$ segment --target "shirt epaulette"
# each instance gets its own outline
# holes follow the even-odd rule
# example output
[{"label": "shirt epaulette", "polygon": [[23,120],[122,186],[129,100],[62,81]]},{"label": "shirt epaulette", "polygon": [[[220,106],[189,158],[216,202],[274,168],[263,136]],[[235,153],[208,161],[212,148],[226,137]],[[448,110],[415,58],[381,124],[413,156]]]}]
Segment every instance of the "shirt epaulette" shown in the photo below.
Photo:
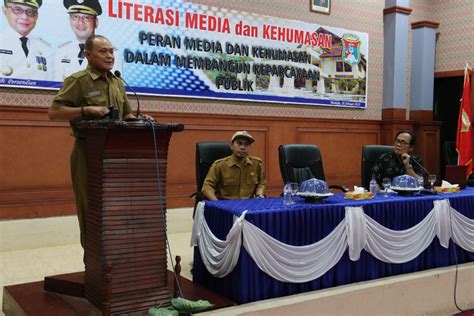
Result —
[{"label": "shirt epaulette", "polygon": [[71,77],[76,78],[76,79],[84,76],[87,75],[87,71],[86,70],[82,70],[80,71],[79,71],[75,73],[71,74]]},{"label": "shirt epaulette", "polygon": [[43,39],[42,38],[38,38],[39,41],[43,43],[43,44],[49,46],[47,47],[51,47],[51,44]]},{"label": "shirt epaulette", "polygon": [[71,39],[70,41],[68,41],[58,46],[58,48],[61,48],[73,42],[72,41]]},{"label": "shirt epaulette", "polygon": [[254,156],[250,156],[248,157],[252,160],[255,160],[259,162],[262,162],[262,159],[258,157]]},{"label": "shirt epaulette", "polygon": [[221,158],[214,161],[214,163],[218,163],[224,161],[225,161],[230,157],[232,156],[226,156],[228,157]]}]

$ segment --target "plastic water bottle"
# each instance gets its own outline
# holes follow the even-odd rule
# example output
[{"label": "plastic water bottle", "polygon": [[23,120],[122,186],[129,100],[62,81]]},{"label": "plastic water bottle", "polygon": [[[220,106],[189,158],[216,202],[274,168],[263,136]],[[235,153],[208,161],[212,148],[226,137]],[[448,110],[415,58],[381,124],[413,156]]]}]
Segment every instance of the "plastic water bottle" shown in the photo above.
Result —
[{"label": "plastic water bottle", "polygon": [[375,197],[377,190],[377,183],[374,175],[373,174],[369,185],[369,190]]},{"label": "plastic water bottle", "polygon": [[283,201],[284,205],[289,205],[293,204],[293,195],[291,183],[287,183],[284,185],[283,194]]}]

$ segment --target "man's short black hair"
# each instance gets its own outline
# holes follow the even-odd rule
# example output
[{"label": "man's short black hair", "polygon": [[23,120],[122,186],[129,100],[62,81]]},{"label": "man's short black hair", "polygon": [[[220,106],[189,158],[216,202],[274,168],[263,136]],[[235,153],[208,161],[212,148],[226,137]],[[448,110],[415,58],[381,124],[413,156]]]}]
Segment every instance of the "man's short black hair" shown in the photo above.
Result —
[{"label": "man's short black hair", "polygon": [[416,144],[416,134],[414,133],[410,130],[400,130],[396,135],[394,140],[396,140],[400,134],[406,133],[410,135],[410,145],[413,146]]},{"label": "man's short black hair", "polygon": [[107,39],[105,40],[110,41],[105,36],[99,35],[93,34],[95,35],[92,35],[86,40],[84,48],[88,51],[90,52],[92,49],[94,45],[94,40],[97,39]]}]

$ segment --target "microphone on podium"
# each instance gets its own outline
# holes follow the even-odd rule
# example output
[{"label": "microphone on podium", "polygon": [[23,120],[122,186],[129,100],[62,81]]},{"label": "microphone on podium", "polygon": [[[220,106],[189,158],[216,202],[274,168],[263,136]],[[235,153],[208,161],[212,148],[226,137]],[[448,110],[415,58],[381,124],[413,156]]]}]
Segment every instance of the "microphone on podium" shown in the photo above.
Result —
[{"label": "microphone on podium", "polygon": [[142,120],[142,116],[140,110],[140,102],[139,98],[137,94],[131,86],[125,81],[121,75],[121,72],[117,70],[115,70],[114,73],[115,76],[124,82],[124,84],[131,90],[134,95],[137,101],[137,108],[136,115],[136,119],[131,119],[134,120]]}]

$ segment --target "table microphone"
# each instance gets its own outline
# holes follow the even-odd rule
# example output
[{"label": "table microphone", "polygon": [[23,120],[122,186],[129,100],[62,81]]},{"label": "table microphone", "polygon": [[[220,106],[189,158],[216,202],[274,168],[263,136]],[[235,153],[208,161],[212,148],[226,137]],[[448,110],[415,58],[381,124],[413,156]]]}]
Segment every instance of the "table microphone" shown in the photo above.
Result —
[{"label": "table microphone", "polygon": [[[430,172],[425,168],[418,162],[414,159],[411,159],[410,157],[410,163],[413,162],[417,165],[425,172],[428,177],[430,176]],[[427,194],[435,195],[438,193],[436,192],[437,191],[424,189],[420,191],[420,193]]]},{"label": "table microphone", "polygon": [[413,162],[418,166],[424,171],[425,171],[426,175],[430,176],[430,172],[425,168],[418,162],[414,159],[409,158],[411,159],[409,159],[411,164]]},{"label": "table microphone", "polygon": [[142,118],[140,110],[140,103],[139,98],[137,94],[131,86],[125,81],[121,75],[121,72],[117,70],[115,70],[114,73],[115,76],[124,82],[127,87],[131,90],[135,97],[137,101],[137,105],[136,118],[131,120],[142,120]]}]

